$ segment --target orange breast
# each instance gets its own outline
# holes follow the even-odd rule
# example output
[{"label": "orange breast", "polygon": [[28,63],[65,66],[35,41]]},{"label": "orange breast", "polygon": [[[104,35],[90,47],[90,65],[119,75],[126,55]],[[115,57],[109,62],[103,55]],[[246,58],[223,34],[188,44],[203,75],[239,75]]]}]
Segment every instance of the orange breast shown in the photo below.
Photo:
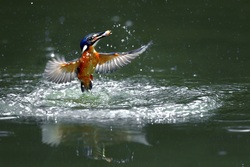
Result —
[{"label": "orange breast", "polygon": [[94,74],[95,68],[99,60],[99,54],[92,48],[89,49],[83,53],[79,61],[80,61],[80,64],[78,68],[78,79],[83,80],[87,79],[85,78],[90,78],[92,80],[90,77],[92,77],[93,72]]}]

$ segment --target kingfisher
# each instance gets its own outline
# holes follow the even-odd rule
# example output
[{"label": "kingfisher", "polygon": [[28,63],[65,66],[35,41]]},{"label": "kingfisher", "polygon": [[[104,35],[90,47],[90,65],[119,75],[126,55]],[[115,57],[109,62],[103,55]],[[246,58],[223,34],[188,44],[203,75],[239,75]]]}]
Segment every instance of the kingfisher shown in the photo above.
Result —
[{"label": "kingfisher", "polygon": [[77,59],[70,61],[66,62],[64,57],[58,57],[54,58],[47,63],[45,69],[45,78],[49,81],[57,83],[64,83],[69,82],[73,80],[77,77],[79,80],[81,85],[80,86],[82,92],[92,90],[93,72],[100,73],[109,73],[130,63],[134,59],[147,50],[147,49],[153,42],[149,42],[148,44],[144,45],[137,49],[131,51],[123,52],[100,53],[95,50],[95,46],[99,40],[110,35],[112,30],[107,30],[107,31],[96,33],[92,33],[86,36],[80,41],[81,57]]}]

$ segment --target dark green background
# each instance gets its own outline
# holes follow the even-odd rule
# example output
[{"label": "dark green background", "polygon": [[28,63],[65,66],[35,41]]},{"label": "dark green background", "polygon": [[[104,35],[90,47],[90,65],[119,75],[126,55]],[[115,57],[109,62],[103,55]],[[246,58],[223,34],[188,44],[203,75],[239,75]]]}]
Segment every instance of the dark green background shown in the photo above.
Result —
[{"label": "dark green background", "polygon": [[[0,4],[0,83],[1,99],[0,116],[0,166],[129,166],[169,166],[173,167],[182,166],[220,166],[245,167],[250,165],[250,96],[249,92],[250,84],[250,1],[244,0],[195,0],[189,1],[179,0],[142,0],[132,1],[110,0],[95,0],[87,1],[83,0],[59,1],[38,0],[30,1],[12,1],[2,0]],[[61,120],[59,125],[65,133],[65,139],[58,147],[42,143],[42,125],[57,125],[57,121],[41,117],[26,117],[15,108],[7,108],[5,104],[11,103],[11,97],[19,96],[23,97],[41,86],[44,68],[52,53],[63,56],[68,60],[78,58],[80,53],[79,42],[82,37],[89,33],[102,31],[112,29],[113,34],[99,42],[97,50],[104,51],[126,51],[140,46],[152,40],[154,44],[146,53],[118,72],[107,76],[109,80],[125,80],[129,75],[137,79],[131,83],[148,81],[149,85],[178,86],[198,90],[205,94],[209,94],[207,90],[213,90],[221,100],[221,106],[209,112],[209,116],[181,118],[185,121],[164,121],[160,123],[147,121],[141,124],[137,123],[135,128],[130,121],[122,120],[121,124],[108,121],[104,123],[90,123],[80,120]],[[111,163],[101,160],[94,160],[83,155],[83,151],[89,140],[107,144],[107,155],[120,158],[134,156],[124,163],[119,161]],[[136,136],[135,134],[143,134],[151,146],[132,142],[127,137]],[[160,97],[148,96],[154,98],[164,104],[166,99],[174,100],[164,95]],[[178,99],[175,104],[189,102]],[[11,120],[6,113],[16,118]],[[84,126],[90,127],[91,131],[86,130]],[[113,142],[108,141],[113,137]],[[122,42],[126,37],[130,38]],[[41,106],[41,110],[47,107]],[[86,137],[90,133],[91,138]],[[121,28],[127,25],[126,29]],[[109,130],[113,126],[113,131]],[[141,77],[145,80],[140,81]]]},{"label": "dark green background", "polygon": [[[178,73],[190,74],[194,73],[201,76],[232,77],[245,77],[249,76],[249,32],[250,26],[248,20],[250,13],[248,1],[159,1],[130,1],[126,2],[120,1],[76,1],[66,2],[62,1],[58,2],[34,1],[32,6],[31,1],[1,1],[1,46],[1,68],[16,68],[17,64],[21,68],[25,69],[36,68],[36,70],[38,65],[40,71],[47,60],[45,56],[46,48],[51,47],[55,48],[55,51],[63,55],[68,55],[74,51],[79,51],[79,42],[82,37],[91,32],[102,31],[108,29],[112,29],[114,24],[119,24],[124,25],[128,21],[132,22],[131,30],[136,30],[133,34],[134,40],[130,40],[129,46],[141,44],[153,39],[154,45],[151,52],[150,57],[144,59],[143,65],[152,68],[163,69],[167,74],[171,73],[170,68],[176,66]],[[121,37],[125,37],[127,34],[119,29],[113,29],[113,33],[112,37],[105,39],[106,43],[116,44],[117,50],[125,49],[119,44]],[[118,16],[119,21],[115,21]],[[101,46],[104,42],[100,42]]]}]

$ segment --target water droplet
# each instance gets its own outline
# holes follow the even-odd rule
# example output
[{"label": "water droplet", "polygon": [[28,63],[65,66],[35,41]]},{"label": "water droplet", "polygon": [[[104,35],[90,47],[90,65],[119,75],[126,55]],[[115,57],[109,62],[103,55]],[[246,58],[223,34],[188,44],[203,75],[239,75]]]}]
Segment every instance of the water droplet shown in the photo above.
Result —
[{"label": "water droplet", "polygon": [[60,24],[63,24],[65,20],[65,17],[63,16],[62,15],[59,19]]},{"label": "water droplet", "polygon": [[111,20],[115,22],[116,22],[120,21],[120,17],[118,16],[113,16]]},{"label": "water droplet", "polygon": [[133,22],[131,20],[127,20],[125,23],[126,26],[129,27],[133,25]]},{"label": "water droplet", "polygon": [[221,151],[220,152],[219,150],[218,155],[222,156],[227,155],[227,152],[223,150]]},{"label": "water droplet", "polygon": [[177,66],[173,66],[175,67],[171,67],[170,70],[175,71],[177,70]]}]

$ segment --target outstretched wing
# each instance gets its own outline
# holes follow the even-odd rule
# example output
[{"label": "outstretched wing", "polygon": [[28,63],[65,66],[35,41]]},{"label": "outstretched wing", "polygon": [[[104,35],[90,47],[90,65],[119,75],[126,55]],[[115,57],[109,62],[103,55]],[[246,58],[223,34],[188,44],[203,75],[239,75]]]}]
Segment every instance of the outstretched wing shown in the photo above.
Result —
[{"label": "outstretched wing", "polygon": [[55,58],[49,61],[48,62],[45,69],[45,77],[50,81],[57,83],[64,83],[72,81],[76,76],[76,71],[79,64],[79,61],[66,62],[64,58],[64,57],[60,58]]},{"label": "outstretched wing", "polygon": [[153,43],[151,42],[150,42],[146,45],[144,45],[137,49],[130,51],[126,52],[110,53],[99,53],[100,59],[95,69],[95,72],[100,73],[107,73],[111,72],[128,64],[134,59],[141,54],[146,51],[146,49]]}]

